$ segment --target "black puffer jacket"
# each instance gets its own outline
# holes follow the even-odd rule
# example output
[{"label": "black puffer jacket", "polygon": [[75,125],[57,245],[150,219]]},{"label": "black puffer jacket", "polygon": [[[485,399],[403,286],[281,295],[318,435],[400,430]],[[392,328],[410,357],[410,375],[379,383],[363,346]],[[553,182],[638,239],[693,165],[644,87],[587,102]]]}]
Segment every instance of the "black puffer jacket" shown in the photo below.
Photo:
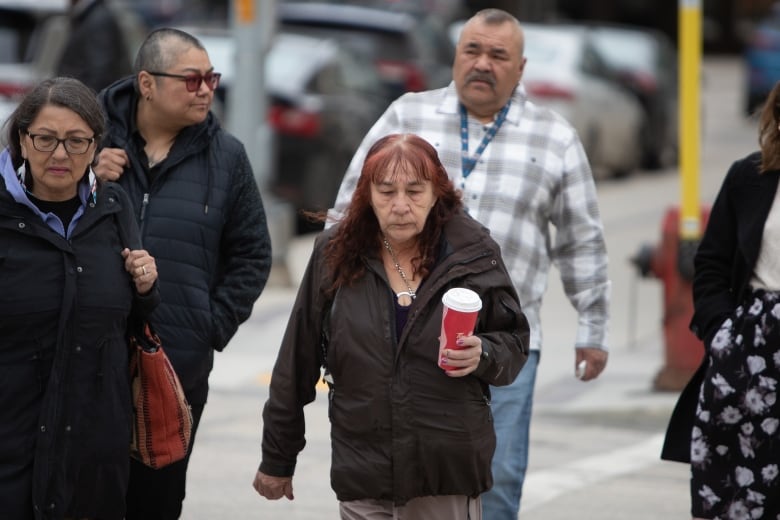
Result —
[{"label": "black puffer jacket", "polygon": [[224,348],[241,323],[247,319],[268,278],[271,265],[271,245],[262,200],[243,145],[222,129],[210,113],[205,122],[183,129],[177,137],[152,184],[148,181],[145,164],[132,139],[137,98],[131,77],[116,83],[101,93],[100,98],[108,116],[108,131],[103,146],[123,148],[129,156],[130,164],[119,181],[133,202],[140,225],[144,247],[156,258],[162,302],[150,320],[156,329],[191,403],[205,404],[208,390],[208,377],[213,365],[213,352]]},{"label": "black puffer jacket", "polygon": [[[160,298],[156,290],[144,297],[137,296],[121,255],[122,245],[116,219],[124,219],[133,238],[138,238],[129,200],[119,186],[109,182],[98,190],[95,203],[89,203],[68,240],[55,232],[31,209],[15,201],[0,178],[0,518],[21,519],[101,518],[111,520],[124,518],[124,499],[128,476],[131,408],[125,328],[131,308],[142,313],[150,311]],[[16,182],[13,172],[5,176],[6,181]]]},{"label": "black puffer jacket", "polygon": [[[529,328],[497,246],[483,226],[462,214],[446,225],[442,258],[420,287],[401,338],[395,337],[394,296],[378,253],[365,257],[367,273],[352,286],[339,289],[331,304],[323,295],[330,283],[322,252],[333,230],[328,230],[318,237],[298,294],[271,379],[270,394],[263,413],[264,426],[261,471],[272,476],[288,476],[294,473],[297,456],[304,445],[304,406],[313,400],[320,371],[320,341],[326,309],[330,309],[326,327],[329,332],[327,363],[335,383],[330,396],[329,416],[331,423],[332,455],[331,482],[339,500],[382,499],[402,504],[415,497],[430,495],[478,495],[492,486],[491,461],[496,444],[487,385],[506,385],[514,380],[527,358]],[[443,295],[451,287],[465,287],[476,291],[484,299],[475,330],[487,354],[473,374],[460,378],[449,378],[437,364]]]}]

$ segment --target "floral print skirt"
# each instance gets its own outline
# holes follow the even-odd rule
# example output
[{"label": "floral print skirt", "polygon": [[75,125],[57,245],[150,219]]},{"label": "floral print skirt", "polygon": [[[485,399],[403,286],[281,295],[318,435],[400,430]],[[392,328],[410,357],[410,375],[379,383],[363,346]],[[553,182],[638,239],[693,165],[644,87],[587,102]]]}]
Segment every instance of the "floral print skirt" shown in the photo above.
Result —
[{"label": "floral print skirt", "polygon": [[710,362],[701,388],[692,435],[691,458],[691,481],[692,513],[695,517],[724,520],[741,519],[780,519],[780,403],[777,398],[777,389],[780,378],[780,292],[755,290],[720,327],[707,350]]}]

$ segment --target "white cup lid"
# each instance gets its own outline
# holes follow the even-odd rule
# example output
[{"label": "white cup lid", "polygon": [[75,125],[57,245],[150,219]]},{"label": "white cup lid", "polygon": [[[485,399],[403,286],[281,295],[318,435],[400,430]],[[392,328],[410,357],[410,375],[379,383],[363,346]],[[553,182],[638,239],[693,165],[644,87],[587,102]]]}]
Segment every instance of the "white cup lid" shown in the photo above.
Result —
[{"label": "white cup lid", "polygon": [[469,289],[463,288],[451,288],[442,296],[442,303],[451,309],[462,312],[472,312],[481,310],[482,304],[481,299],[477,293]]}]

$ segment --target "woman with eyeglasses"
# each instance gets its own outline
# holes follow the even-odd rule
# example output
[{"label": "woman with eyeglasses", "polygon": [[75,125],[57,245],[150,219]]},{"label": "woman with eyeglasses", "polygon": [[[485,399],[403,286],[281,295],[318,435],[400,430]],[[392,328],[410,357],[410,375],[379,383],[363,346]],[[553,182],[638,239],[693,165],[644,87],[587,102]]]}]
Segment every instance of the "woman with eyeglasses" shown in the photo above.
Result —
[{"label": "woman with eyeglasses", "polygon": [[759,150],[733,162],[725,176],[712,208],[704,234],[694,259],[692,331],[704,342],[705,354],[702,365],[682,392],[668,425],[662,459],[690,463],[691,514],[694,519],[780,519],[780,511],[780,316],[780,128],[780,85],[779,81],[769,94],[760,113],[758,128]]},{"label": "woman with eyeglasses", "polygon": [[[255,490],[267,499],[294,498],[292,480],[298,454],[305,444],[304,406],[314,400],[321,363],[326,366],[332,447],[331,484],[340,503],[340,517],[344,520],[371,518],[403,518],[409,520],[477,520],[481,517],[480,494],[492,487],[491,462],[496,442],[490,406],[490,385],[508,385],[516,378],[528,356],[529,326],[495,241],[484,227],[464,213],[460,193],[456,191],[433,146],[414,134],[392,134],[379,139],[369,150],[344,220],[319,236],[302,281],[272,375],[269,396],[263,411],[262,460],[254,481]],[[459,344],[439,350],[442,331],[442,296],[451,288],[470,288],[483,300],[473,335],[465,330]]]},{"label": "woman with eyeglasses", "polygon": [[[194,418],[190,454],[209,391],[208,380],[216,352],[221,351],[249,315],[269,276],[271,264],[271,244],[262,200],[244,145],[222,127],[210,109],[220,77],[201,42],[188,33],[172,28],[152,30],[138,50],[133,75],[117,82],[102,91],[99,97],[107,114],[108,127],[95,173],[103,178],[117,181],[129,193],[147,248],[157,259],[161,275],[160,291],[163,300],[149,320],[166,347],[167,354],[180,379]],[[188,457],[161,469],[150,468],[133,459],[127,503],[127,520],[177,520],[181,514],[185,494]]]},{"label": "woman with eyeglasses", "polygon": [[145,317],[158,303],[156,260],[139,247],[139,235],[128,196],[116,183],[99,181],[90,168],[104,131],[104,116],[93,92],[77,79],[57,78],[41,82],[24,98],[5,124],[5,148],[0,154],[0,517],[17,520],[78,518],[110,520],[124,518],[124,498],[129,476],[128,452],[131,433],[131,406],[126,329],[131,313]]}]

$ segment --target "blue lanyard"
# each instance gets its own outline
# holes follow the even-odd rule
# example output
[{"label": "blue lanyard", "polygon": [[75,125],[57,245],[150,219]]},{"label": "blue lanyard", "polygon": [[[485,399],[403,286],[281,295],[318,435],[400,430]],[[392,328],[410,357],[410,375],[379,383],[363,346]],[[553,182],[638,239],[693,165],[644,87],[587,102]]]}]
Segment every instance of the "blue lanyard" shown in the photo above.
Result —
[{"label": "blue lanyard", "polygon": [[505,120],[510,106],[511,99],[499,112],[492,126],[486,132],[481,142],[471,157],[468,154],[468,145],[469,135],[467,111],[463,104],[460,104],[461,126],[461,141],[462,151],[461,155],[462,163],[462,174],[465,179],[468,176],[476,165],[477,161],[487,146],[491,141]]}]

